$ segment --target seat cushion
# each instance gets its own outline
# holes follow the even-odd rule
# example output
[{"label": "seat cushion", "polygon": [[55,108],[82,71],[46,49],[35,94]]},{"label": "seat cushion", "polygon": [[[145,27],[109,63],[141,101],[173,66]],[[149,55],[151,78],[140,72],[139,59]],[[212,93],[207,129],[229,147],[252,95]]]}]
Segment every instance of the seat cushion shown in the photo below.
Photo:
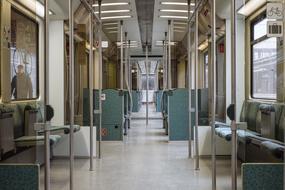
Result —
[{"label": "seat cushion", "polygon": [[[22,147],[37,146],[44,145],[44,143],[45,137],[41,135],[39,136],[23,136],[14,140],[15,143],[17,147]],[[56,144],[61,138],[61,136],[57,135],[50,135],[50,144],[51,146]]]},{"label": "seat cushion", "polygon": [[285,148],[284,145],[279,144],[269,141],[263,141],[261,144],[261,149],[264,149],[272,153],[275,157],[279,159],[283,159],[283,156]]}]

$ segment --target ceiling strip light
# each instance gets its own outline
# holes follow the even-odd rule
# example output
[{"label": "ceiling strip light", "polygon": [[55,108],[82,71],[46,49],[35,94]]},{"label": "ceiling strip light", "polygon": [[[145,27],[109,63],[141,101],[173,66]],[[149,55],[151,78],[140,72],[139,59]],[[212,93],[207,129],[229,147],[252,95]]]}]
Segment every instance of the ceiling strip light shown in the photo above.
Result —
[{"label": "ceiling strip light", "polygon": [[177,16],[165,15],[161,15],[158,17],[162,18],[166,18],[179,19],[188,19],[188,17],[186,16]]},{"label": "ceiling strip light", "polygon": [[184,33],[186,31],[180,30],[174,30],[174,32],[180,33]]},{"label": "ceiling strip light", "polygon": [[[181,2],[161,2],[161,5],[180,5],[187,6],[187,3]],[[195,6],[195,3],[190,3],[191,6]]]},{"label": "ceiling strip light", "polygon": [[185,29],[187,27],[179,26],[174,26],[174,29]]},{"label": "ceiling strip light", "polygon": [[123,16],[116,16],[104,17],[100,18],[103,20],[112,19],[116,19],[127,18],[131,18],[131,16],[129,15],[125,15]]},{"label": "ceiling strip light", "polygon": [[108,31],[109,35],[110,34],[118,33],[118,31]]},{"label": "ceiling strip light", "polygon": [[238,10],[238,13],[245,16],[249,16],[251,14],[256,10],[260,8],[260,7],[266,3],[266,0],[249,0],[247,3]]},{"label": "ceiling strip light", "polygon": [[[120,13],[129,12],[132,10],[126,10],[128,9],[124,10],[109,10],[100,12],[103,14],[110,13]],[[94,13],[99,14],[99,12],[97,11]]]},{"label": "ceiling strip light", "polygon": [[114,25],[118,25],[118,22],[106,22],[108,23],[103,23],[103,26],[109,26]]},{"label": "ceiling strip light", "polygon": [[182,13],[186,13],[189,11],[185,10],[181,10],[169,9],[161,9],[158,11],[163,12],[175,12]]},{"label": "ceiling strip light", "polygon": [[104,29],[108,30],[111,30],[118,29],[118,27],[108,27]]},{"label": "ceiling strip light", "polygon": [[[118,2],[116,3],[102,3],[101,6],[112,6],[125,5],[129,5],[129,2]],[[100,5],[96,4],[93,4],[93,7],[97,7]]]}]

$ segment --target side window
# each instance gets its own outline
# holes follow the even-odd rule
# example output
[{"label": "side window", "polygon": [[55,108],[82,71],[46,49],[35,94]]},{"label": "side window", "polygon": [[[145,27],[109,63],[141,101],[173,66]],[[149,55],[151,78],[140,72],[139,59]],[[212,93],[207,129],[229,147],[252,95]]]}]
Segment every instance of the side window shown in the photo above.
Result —
[{"label": "side window", "polygon": [[208,57],[208,53],[207,51],[204,55],[204,87],[207,88],[208,88],[208,81],[209,83],[208,76],[208,64],[209,62]]},{"label": "side window", "polygon": [[21,100],[36,99],[38,96],[38,82],[39,84],[38,77],[38,25],[35,21],[24,15],[12,7],[11,14],[11,56],[10,60],[11,62],[11,100]]},{"label": "side window", "polygon": [[268,38],[266,34],[267,28],[267,20],[265,14],[262,14],[256,19],[251,23],[251,95],[253,98],[270,99],[276,99],[277,89],[276,85],[277,81],[277,38]]}]

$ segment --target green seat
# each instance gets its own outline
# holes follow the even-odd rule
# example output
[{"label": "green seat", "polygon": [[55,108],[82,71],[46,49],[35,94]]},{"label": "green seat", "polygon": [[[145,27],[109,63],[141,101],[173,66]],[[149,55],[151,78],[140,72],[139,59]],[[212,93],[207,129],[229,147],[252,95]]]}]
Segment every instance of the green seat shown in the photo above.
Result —
[{"label": "green seat", "polygon": [[242,164],[242,182],[243,190],[283,190],[283,176],[284,164],[273,164],[269,163],[267,164],[245,163],[247,164]]},{"label": "green seat", "polygon": [[39,190],[40,184],[40,166],[36,164],[0,164],[0,189],[3,190]]},{"label": "green seat", "polygon": [[[38,136],[23,136],[14,140],[16,147],[26,147],[37,146],[44,145],[44,143],[45,137],[42,135]],[[57,135],[50,135],[50,145],[52,146],[58,143],[61,138],[61,136]]]}]

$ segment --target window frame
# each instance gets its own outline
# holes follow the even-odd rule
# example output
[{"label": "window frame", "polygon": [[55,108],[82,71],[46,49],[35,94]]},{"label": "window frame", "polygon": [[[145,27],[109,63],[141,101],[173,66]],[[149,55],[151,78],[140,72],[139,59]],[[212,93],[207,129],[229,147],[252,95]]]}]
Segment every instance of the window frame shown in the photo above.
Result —
[{"label": "window frame", "polygon": [[[11,15],[13,11],[27,19],[32,22],[36,25],[36,35],[37,33],[36,42],[36,56],[37,54],[36,61],[36,66],[37,64],[36,71],[36,78],[37,82],[36,87],[36,96],[35,98],[17,99],[12,100],[12,95],[11,93],[10,100],[12,102],[17,102],[30,101],[34,101],[39,99],[40,97],[40,86],[39,73],[40,75],[39,69],[40,65],[39,50],[40,47],[39,42],[40,44],[39,37],[39,27],[40,23],[35,19],[21,11],[20,9],[13,5],[11,5]],[[10,19],[11,21],[12,19],[12,14]],[[10,56],[10,62],[11,60],[11,54]],[[11,62],[10,63],[11,65]]]},{"label": "window frame", "polygon": [[264,97],[256,97],[252,94],[254,94],[253,89],[253,56],[253,46],[268,39],[270,39],[270,37],[267,37],[267,35],[262,36],[254,40],[254,26],[258,23],[265,19],[266,19],[266,11],[262,11],[260,14],[250,21],[250,36],[249,40],[250,44],[250,97],[253,99],[261,100],[276,101],[277,99],[277,91],[276,94],[276,98]]}]

